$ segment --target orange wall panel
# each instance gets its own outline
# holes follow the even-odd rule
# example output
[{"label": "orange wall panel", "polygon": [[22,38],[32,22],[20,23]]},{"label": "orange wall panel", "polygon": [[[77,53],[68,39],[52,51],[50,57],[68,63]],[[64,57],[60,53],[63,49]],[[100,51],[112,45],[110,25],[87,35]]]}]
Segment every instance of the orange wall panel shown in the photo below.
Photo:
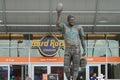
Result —
[{"label": "orange wall panel", "polygon": [[[30,62],[64,62],[64,57],[30,57]],[[120,57],[107,57],[108,58],[106,59],[106,57],[84,57],[87,59],[87,62],[106,62],[106,61],[107,60],[107,62],[116,62],[120,62]],[[27,57],[0,57],[0,62],[28,62],[29,60],[29,58]]]}]

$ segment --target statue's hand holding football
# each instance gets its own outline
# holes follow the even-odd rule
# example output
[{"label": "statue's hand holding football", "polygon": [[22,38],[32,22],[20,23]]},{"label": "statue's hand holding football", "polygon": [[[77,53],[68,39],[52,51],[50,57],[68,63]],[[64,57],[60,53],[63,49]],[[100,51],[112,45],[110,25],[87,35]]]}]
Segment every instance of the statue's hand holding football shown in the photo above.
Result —
[{"label": "statue's hand holding football", "polygon": [[63,8],[63,4],[62,3],[58,3],[57,7],[56,8],[57,13],[61,14],[60,13],[62,12]]}]

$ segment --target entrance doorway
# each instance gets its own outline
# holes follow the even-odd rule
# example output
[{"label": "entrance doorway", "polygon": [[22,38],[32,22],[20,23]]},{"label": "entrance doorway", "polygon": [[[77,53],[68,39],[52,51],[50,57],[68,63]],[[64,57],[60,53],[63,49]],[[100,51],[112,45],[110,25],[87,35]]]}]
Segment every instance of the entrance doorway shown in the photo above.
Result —
[{"label": "entrance doorway", "polygon": [[51,66],[51,74],[54,74],[58,75],[58,80],[64,80],[64,67],[62,66]]},{"label": "entrance doorway", "polygon": [[86,80],[87,80],[91,79],[89,78],[93,76],[93,73],[96,73],[96,76],[99,77],[101,73],[102,74],[105,75],[105,64],[88,64],[86,67],[86,74],[87,72],[86,76]]},{"label": "entrance doorway", "polygon": [[10,65],[10,80],[15,80],[13,79],[21,80],[25,80],[26,74],[28,74],[28,66],[26,65]]},{"label": "entrance doorway", "polygon": [[0,80],[9,80],[9,73],[8,75],[9,71],[9,66],[7,65],[0,65]]},{"label": "entrance doorway", "polygon": [[32,80],[43,80],[44,79],[44,75],[48,74],[47,73],[47,66],[39,66],[35,65],[34,67],[33,65],[33,75]]}]

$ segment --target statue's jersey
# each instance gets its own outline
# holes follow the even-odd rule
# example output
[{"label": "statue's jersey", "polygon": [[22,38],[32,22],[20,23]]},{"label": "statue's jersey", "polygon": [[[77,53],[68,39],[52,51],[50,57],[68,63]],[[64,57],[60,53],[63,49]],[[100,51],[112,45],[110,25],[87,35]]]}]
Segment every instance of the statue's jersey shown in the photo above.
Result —
[{"label": "statue's jersey", "polygon": [[61,24],[61,27],[62,33],[64,37],[66,46],[73,45],[78,45],[82,42],[80,42],[80,37],[84,36],[83,28],[82,27],[77,25],[69,26],[70,25],[63,23],[65,24]]}]

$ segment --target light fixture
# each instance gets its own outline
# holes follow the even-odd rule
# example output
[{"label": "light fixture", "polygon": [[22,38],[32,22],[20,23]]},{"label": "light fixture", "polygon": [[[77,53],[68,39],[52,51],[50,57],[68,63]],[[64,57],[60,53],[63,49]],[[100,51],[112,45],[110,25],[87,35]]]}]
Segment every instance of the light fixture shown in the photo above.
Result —
[{"label": "light fixture", "polygon": [[108,21],[109,20],[105,17],[101,17],[98,21],[98,23],[107,23]]},{"label": "light fixture", "polygon": [[0,23],[4,22],[2,21],[4,20],[0,20]]},{"label": "light fixture", "polygon": [[104,20],[97,21],[100,23],[107,23],[109,21],[107,20],[104,19]]}]

